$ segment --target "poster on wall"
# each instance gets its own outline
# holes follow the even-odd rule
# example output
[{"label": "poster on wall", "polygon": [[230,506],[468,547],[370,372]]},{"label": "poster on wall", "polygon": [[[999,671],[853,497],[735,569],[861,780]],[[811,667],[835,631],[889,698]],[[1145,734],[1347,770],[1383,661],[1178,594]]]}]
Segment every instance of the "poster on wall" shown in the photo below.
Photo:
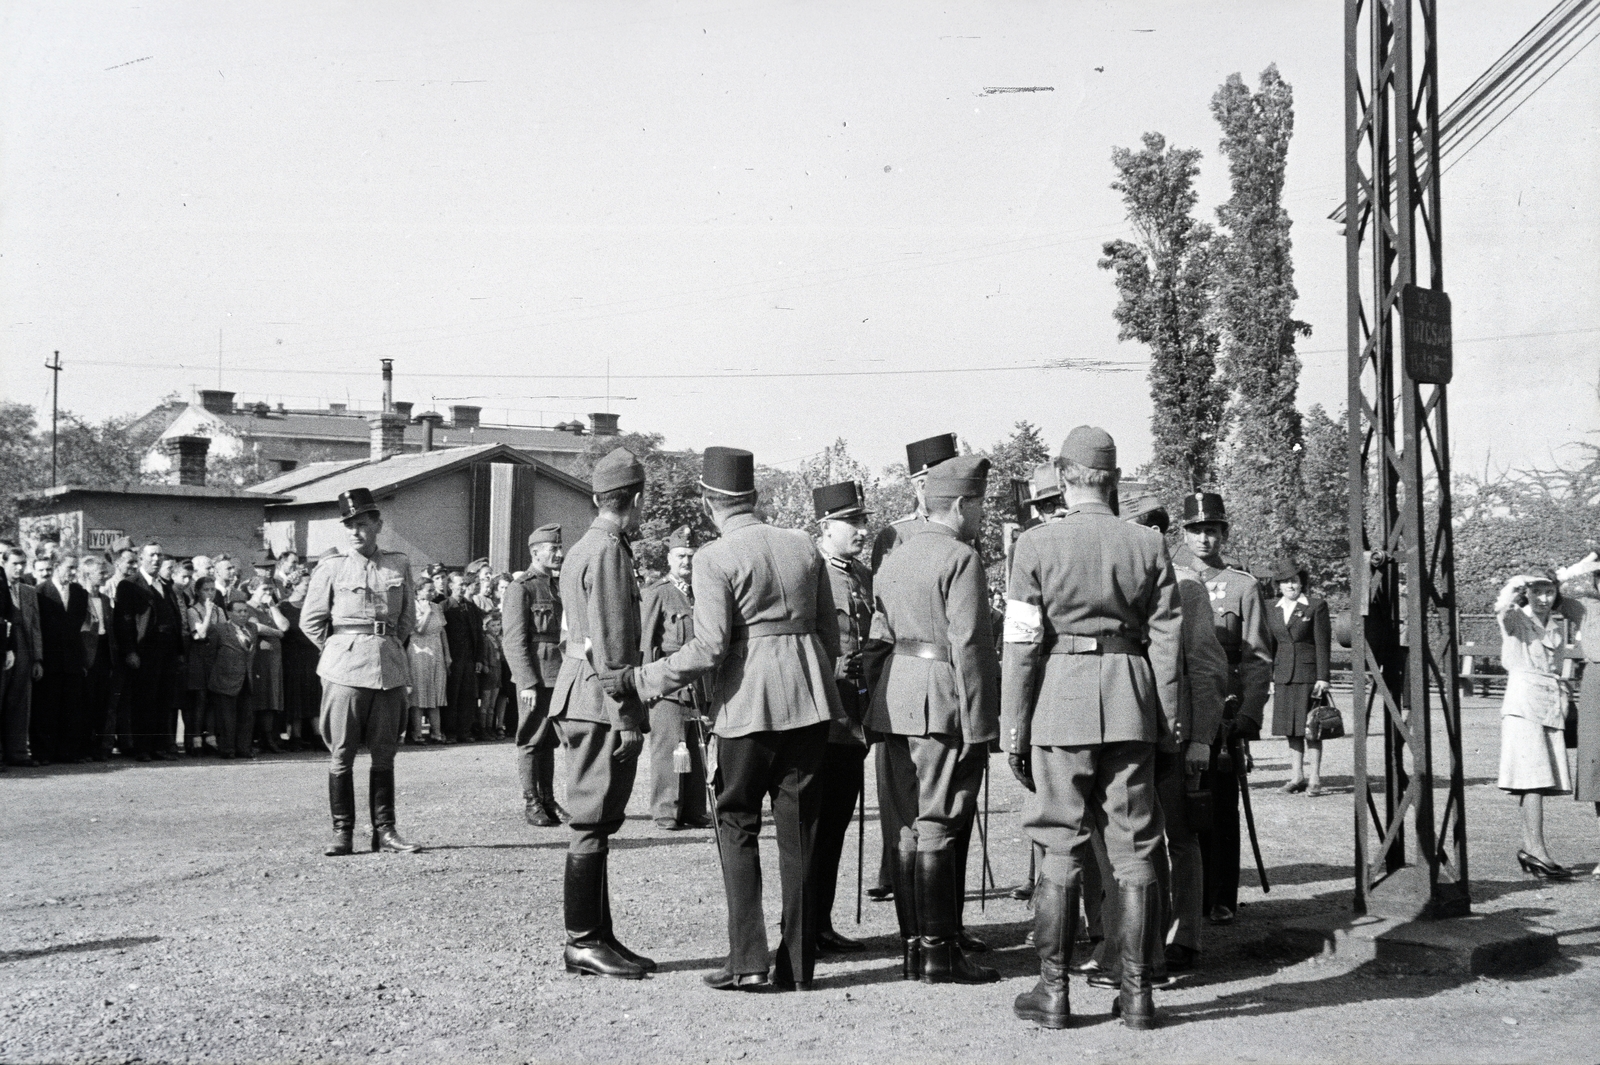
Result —
[{"label": "poster on wall", "polygon": [[63,553],[78,554],[84,550],[83,517],[81,511],[18,517],[18,528],[21,545],[31,556],[36,554],[41,544],[56,545]]}]

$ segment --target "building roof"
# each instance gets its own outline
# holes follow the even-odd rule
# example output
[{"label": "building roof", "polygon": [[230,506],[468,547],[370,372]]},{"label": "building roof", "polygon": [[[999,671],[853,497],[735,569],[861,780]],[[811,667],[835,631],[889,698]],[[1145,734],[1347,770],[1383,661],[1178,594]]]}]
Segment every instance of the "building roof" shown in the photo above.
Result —
[{"label": "building roof", "polygon": [[[278,411],[270,410],[263,414],[241,411],[226,413],[208,412],[239,435],[260,438],[285,437],[300,440],[344,443],[370,440],[371,429],[367,420],[376,412],[354,413]],[[588,445],[589,437],[552,429],[511,426],[481,425],[472,430],[455,428],[445,425],[434,429],[435,448],[453,448],[486,444],[502,443],[521,448],[544,451],[582,452]],[[407,424],[404,438],[407,445],[421,447],[425,437],[425,427],[419,424]]]},{"label": "building roof", "polygon": [[233,487],[131,483],[95,486],[74,484],[32,490],[16,494],[16,499],[23,503],[59,501],[76,494],[99,495],[131,495],[181,497],[196,499],[231,500],[256,504],[286,502],[292,497]]},{"label": "building roof", "polygon": [[251,491],[281,494],[269,501],[298,505],[336,502],[340,494],[353,488],[365,487],[377,497],[425,479],[473,463],[504,461],[537,467],[540,474],[586,496],[593,493],[590,484],[503,443],[495,443],[395,455],[376,461],[364,460],[353,463],[328,462],[309,465],[326,468],[314,479],[289,487],[284,481],[301,473],[299,469],[254,487]]},{"label": "building roof", "polygon": [[251,486],[250,491],[261,493],[289,493],[294,489],[354,467],[368,464],[369,459],[335,460],[308,462],[278,476]]}]

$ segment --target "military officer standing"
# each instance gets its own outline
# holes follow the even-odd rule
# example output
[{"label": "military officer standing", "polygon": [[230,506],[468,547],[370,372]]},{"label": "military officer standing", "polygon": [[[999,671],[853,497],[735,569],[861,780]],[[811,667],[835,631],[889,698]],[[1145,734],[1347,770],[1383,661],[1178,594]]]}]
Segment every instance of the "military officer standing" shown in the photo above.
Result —
[{"label": "military officer standing", "polygon": [[[922,530],[927,520],[924,497],[925,482],[930,470],[958,454],[956,433],[946,433],[913,442],[906,447],[907,471],[915,492],[916,504],[913,512],[883,528],[874,540],[870,560],[871,573],[876,574],[889,554],[899,545]],[[877,886],[866,892],[870,897],[881,900],[892,896],[894,858],[901,832],[906,826],[894,820],[895,812],[889,804],[880,804],[880,823],[882,846]],[[889,787],[885,749],[879,745],[875,759],[875,771],[880,795]]]},{"label": "military officer standing", "polygon": [[382,550],[377,543],[383,521],[369,490],[356,487],[339,495],[340,516],[348,537],[347,552],[323,559],[312,574],[300,618],[301,631],[321,650],[317,672],[322,681],[320,733],[330,752],[329,794],[334,836],[325,851],[328,856],[350,855],[355,817],[353,766],[358,749],[364,742],[370,750],[369,793],[373,851],[414,852],[421,848],[400,838],[396,830],[394,760],[405,715],[409,669],[405,643],[414,626],[412,573],[406,554]]},{"label": "military officer standing", "polygon": [[[701,746],[700,715],[695,696],[704,694],[698,682],[650,703],[651,738],[652,816],[657,826],[670,831],[711,827],[705,812],[705,770]],[[687,524],[674,531],[668,541],[667,574],[643,590],[641,629],[643,661],[647,663],[672,655],[693,637],[692,561],[696,550]]]},{"label": "military officer standing", "polygon": [[1024,825],[1045,851],[1034,895],[1034,937],[1041,964],[1037,987],[1015,1000],[1016,1016],[1055,1029],[1069,1024],[1067,973],[1073,948],[1081,878],[1092,826],[1100,825],[1120,893],[1122,988],[1114,1008],[1131,1028],[1153,1027],[1152,972],[1160,914],[1155,856],[1163,831],[1154,773],[1157,742],[1167,735],[1185,741],[1177,715],[1181,650],[1181,617],[1175,576],[1159,533],[1120,521],[1112,511],[1120,475],[1113,439],[1102,429],[1081,426],[1069,433],[1057,461],[1068,511],[1061,520],[1027,530],[1016,541],[1008,591],[1002,685],[1003,729],[1012,771],[1029,792]]},{"label": "military officer standing", "polygon": [[627,448],[617,448],[601,459],[590,474],[598,516],[564,560],[559,581],[567,630],[564,661],[551,699],[551,714],[567,754],[569,823],[573,833],[565,866],[564,909],[567,938],[563,959],[568,972],[639,980],[657,967],[653,960],[633,953],[616,938],[611,917],[608,876],[609,839],[623,824],[649,716],[636,694],[611,694],[601,679],[640,664],[639,597],[630,538],[638,526],[645,484],[644,468]]},{"label": "military officer standing", "polygon": [[[703,979],[718,990],[810,989],[815,955],[815,907],[809,883],[820,797],[816,786],[831,722],[843,716],[833,678],[837,620],[823,561],[806,533],[771,527],[755,515],[754,459],[749,451],[712,446],[703,453],[702,504],[722,536],[699,552],[694,561],[695,635],[679,652],[635,671],[622,671],[614,678],[617,690],[656,698],[708,676],[714,721],[719,843],[728,902],[730,951],[726,965]],[[763,800],[770,795],[778,844],[783,905],[782,937],[769,978],[758,841]]]},{"label": "military officer standing", "polygon": [[516,760],[527,822],[537,827],[555,827],[565,819],[565,812],[556,801],[554,791],[554,756],[558,738],[549,716],[552,693],[563,664],[562,631],[563,613],[558,583],[564,559],[560,524],[547,524],[533,531],[528,538],[531,563],[523,575],[507,585],[502,606],[502,649],[517,695]]},{"label": "military officer standing", "polygon": [[1241,739],[1240,751],[1248,753],[1248,741],[1259,737],[1273,666],[1259,586],[1253,575],[1228,565],[1222,557],[1230,527],[1221,495],[1199,491],[1185,498],[1183,522],[1185,545],[1178,553],[1177,566],[1187,569],[1208,591],[1216,633],[1228,660],[1230,676],[1222,725],[1215,735],[1195,737],[1211,744],[1211,767],[1207,774],[1212,800],[1212,825],[1199,827],[1204,855],[1204,906],[1210,922],[1221,925],[1232,923],[1237,911],[1240,867],[1239,773],[1226,744],[1232,734]]},{"label": "military officer standing", "polygon": [[875,611],[866,658],[871,700],[866,721],[868,732],[882,736],[890,787],[880,790],[880,803],[895,806],[902,828],[895,853],[894,894],[904,948],[902,977],[930,983],[981,983],[999,979],[997,971],[966,960],[960,939],[959,906],[965,890],[956,851],[975,811],[990,746],[999,735],[998,679],[984,567],[972,544],[981,532],[989,461],[975,456],[958,456],[941,463],[927,478],[924,498],[928,519],[922,531],[897,548],[875,578]]},{"label": "military officer standing", "polygon": [[863,789],[866,743],[863,727],[866,705],[861,653],[870,628],[873,610],[872,574],[859,559],[867,544],[866,522],[869,515],[860,484],[851,481],[813,489],[814,510],[819,526],[818,547],[826,565],[838,627],[834,675],[846,721],[832,721],[817,784],[822,794],[817,833],[814,873],[819,953],[852,953],[864,950],[865,945],[834,930],[831,917],[840,862],[851,819]]}]

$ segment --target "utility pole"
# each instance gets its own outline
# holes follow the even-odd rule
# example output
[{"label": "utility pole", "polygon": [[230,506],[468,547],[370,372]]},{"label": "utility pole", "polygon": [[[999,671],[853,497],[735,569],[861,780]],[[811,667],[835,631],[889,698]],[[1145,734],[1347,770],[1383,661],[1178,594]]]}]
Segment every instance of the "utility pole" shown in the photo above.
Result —
[{"label": "utility pole", "polygon": [[52,370],[52,421],[51,444],[51,488],[58,486],[58,452],[57,441],[58,437],[59,391],[59,375],[62,369],[59,350],[53,353],[53,361],[45,363],[46,368]]}]

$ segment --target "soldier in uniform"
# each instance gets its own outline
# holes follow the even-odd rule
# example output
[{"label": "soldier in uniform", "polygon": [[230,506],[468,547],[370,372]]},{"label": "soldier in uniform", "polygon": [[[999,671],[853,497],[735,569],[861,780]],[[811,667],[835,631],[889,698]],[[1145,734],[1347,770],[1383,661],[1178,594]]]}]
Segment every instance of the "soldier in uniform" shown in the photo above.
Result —
[{"label": "soldier in uniform", "polygon": [[[657,826],[670,831],[712,827],[705,811],[705,769],[701,752],[700,715],[695,696],[702,695],[698,681],[650,704],[651,739],[652,815]],[[694,636],[691,576],[695,546],[687,524],[674,531],[668,541],[667,574],[643,590],[641,627],[643,662],[648,663],[672,655]]]},{"label": "soldier in uniform", "polygon": [[838,627],[834,677],[847,721],[832,721],[817,785],[822,792],[814,864],[818,952],[823,953],[852,953],[864,950],[865,944],[836,932],[831,919],[840,862],[851,818],[863,788],[866,744],[863,726],[866,704],[861,652],[870,628],[873,610],[872,574],[859,558],[867,544],[866,522],[869,515],[860,484],[851,481],[813,489],[814,512],[819,524],[818,548],[826,565]]},{"label": "soldier in uniform", "polygon": [[[914,442],[906,446],[907,471],[916,495],[916,505],[913,512],[883,528],[874,540],[870,562],[871,573],[876,574],[889,554],[899,545],[921,530],[926,522],[924,495],[925,481],[931,469],[958,454],[956,433],[946,433]],[[877,885],[867,891],[868,896],[880,901],[893,895],[893,866],[901,832],[906,826],[894,820],[894,810],[887,804],[880,804],[880,822],[882,845]],[[879,795],[883,794],[888,786],[886,755],[880,744],[874,761]]]},{"label": "soldier in uniform", "polygon": [[569,823],[572,835],[565,866],[564,909],[567,938],[563,959],[568,972],[638,980],[656,969],[656,962],[626,949],[616,937],[611,917],[608,877],[609,837],[623,826],[649,716],[636,694],[612,694],[602,685],[602,679],[640,664],[640,602],[630,538],[638,525],[645,484],[645,469],[628,449],[617,448],[598,461],[590,475],[598,516],[563,561],[559,582],[567,633],[564,659],[551,700],[550,713],[567,754]]},{"label": "soldier in uniform", "polygon": [[[843,717],[834,680],[837,618],[824,565],[809,537],[800,531],[772,528],[755,515],[754,457],[747,451],[711,446],[704,453],[701,483],[703,505],[722,536],[701,550],[694,560],[695,636],[676,653],[636,671],[623,670],[612,680],[620,694],[636,689],[647,698],[658,698],[703,677],[709,677],[714,721],[719,841],[728,902],[730,951],[726,965],[703,980],[717,990],[810,989],[814,963],[816,909],[809,887],[820,796],[817,784],[831,722]],[[782,939],[769,977],[758,840],[763,800],[770,796],[778,844],[783,905]]]},{"label": "soldier in uniform", "polygon": [[1113,439],[1102,429],[1082,426],[1068,434],[1057,461],[1068,511],[1060,521],[1031,528],[1016,540],[1008,591],[1002,685],[1003,730],[1012,772],[1029,792],[1024,825],[1045,851],[1034,895],[1034,939],[1041,963],[1037,987],[1015,1000],[1016,1016],[1054,1029],[1069,1024],[1067,975],[1074,943],[1081,877],[1093,825],[1101,827],[1119,890],[1122,984],[1114,1009],[1131,1028],[1154,1026],[1151,958],[1157,953],[1160,913],[1155,857],[1163,829],[1155,782],[1155,748],[1165,735],[1186,742],[1177,715],[1181,653],[1181,616],[1175,576],[1159,533],[1120,521],[1112,511],[1120,475]]},{"label": "soldier in uniform", "polygon": [[529,534],[530,565],[521,577],[507,584],[502,605],[502,648],[517,698],[516,758],[527,823],[539,827],[556,827],[565,819],[565,811],[554,800],[554,756],[558,738],[549,718],[552,693],[563,665],[562,631],[563,613],[558,583],[564,559],[560,524],[546,524]]},{"label": "soldier in uniform", "polygon": [[875,609],[867,658],[871,699],[866,722],[869,732],[882,735],[890,787],[880,790],[880,802],[896,807],[902,828],[894,861],[894,895],[904,948],[902,977],[930,983],[982,983],[999,979],[997,971],[966,960],[961,943],[960,898],[965,894],[964,863],[957,861],[963,831],[969,831],[991,744],[999,736],[998,679],[984,567],[972,543],[981,532],[989,461],[975,456],[957,456],[942,463],[927,477],[924,500],[928,518],[922,531],[899,547],[875,577]]},{"label": "soldier in uniform", "polygon": [[1176,564],[1207,588],[1216,633],[1229,663],[1229,681],[1222,724],[1215,735],[1194,737],[1211,745],[1208,781],[1212,799],[1213,820],[1211,826],[1197,826],[1204,854],[1204,909],[1212,924],[1231,924],[1237,911],[1240,858],[1239,771],[1226,746],[1231,734],[1244,741],[1239,749],[1247,754],[1249,741],[1259,737],[1273,666],[1259,586],[1253,575],[1225,563],[1222,553],[1228,541],[1229,524],[1221,495],[1198,491],[1185,498],[1183,522],[1185,545],[1177,554]]},{"label": "soldier in uniform", "polygon": [[409,671],[405,643],[414,626],[412,573],[407,555],[380,549],[377,541],[384,524],[369,489],[355,488],[339,495],[340,516],[349,538],[349,551],[320,561],[310,580],[300,619],[301,630],[321,650],[317,671],[322,680],[320,733],[330,752],[329,793],[334,835],[324,853],[330,857],[351,854],[355,812],[353,765],[360,744],[370,749],[369,795],[373,851],[414,852],[421,848],[400,838],[396,830],[394,760],[405,715]]}]

